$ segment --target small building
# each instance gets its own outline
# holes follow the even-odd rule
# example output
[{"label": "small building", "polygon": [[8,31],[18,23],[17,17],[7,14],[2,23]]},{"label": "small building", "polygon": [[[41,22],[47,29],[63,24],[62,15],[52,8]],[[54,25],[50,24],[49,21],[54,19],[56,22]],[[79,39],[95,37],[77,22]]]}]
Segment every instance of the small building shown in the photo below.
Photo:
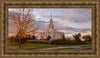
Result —
[{"label": "small building", "polygon": [[55,29],[54,28],[53,20],[52,19],[52,14],[49,22],[48,29],[47,29],[42,32],[38,32],[37,35],[37,39],[39,40],[43,39],[47,39],[48,36],[52,37],[50,39],[50,40],[57,39],[63,38],[61,37],[65,34],[63,32],[59,32]]}]

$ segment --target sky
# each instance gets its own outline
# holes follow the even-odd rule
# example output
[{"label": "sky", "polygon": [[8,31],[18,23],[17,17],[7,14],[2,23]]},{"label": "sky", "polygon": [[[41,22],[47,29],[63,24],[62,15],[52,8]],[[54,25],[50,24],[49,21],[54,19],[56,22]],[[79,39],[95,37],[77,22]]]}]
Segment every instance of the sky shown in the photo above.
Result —
[{"label": "sky", "polygon": [[[48,29],[49,19],[50,21],[51,15],[52,13],[53,25],[54,23],[54,28],[61,32],[64,32],[66,38],[67,37],[72,37],[73,34],[77,33],[81,33],[83,35],[91,35],[91,32],[92,28],[91,30],[92,18],[92,9],[90,8],[34,8],[33,11],[33,13],[31,13],[35,16],[36,24],[34,25],[38,26],[39,24],[40,27],[38,31],[45,31],[43,30]],[[14,10],[12,9],[7,10],[10,12]],[[14,35],[11,33],[9,33],[9,36]]]}]

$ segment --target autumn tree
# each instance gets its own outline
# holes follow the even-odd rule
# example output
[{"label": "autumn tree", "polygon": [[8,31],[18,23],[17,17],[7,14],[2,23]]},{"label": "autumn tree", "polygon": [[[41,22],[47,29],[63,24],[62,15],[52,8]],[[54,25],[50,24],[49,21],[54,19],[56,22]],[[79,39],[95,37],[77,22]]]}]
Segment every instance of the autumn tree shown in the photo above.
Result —
[{"label": "autumn tree", "polygon": [[28,34],[29,34],[33,35],[36,34],[39,27],[40,26],[34,26],[35,24],[35,17],[36,16],[32,15],[33,9],[25,8],[16,8],[18,9],[13,9],[13,14],[9,14],[9,23],[10,21],[9,26],[10,24],[9,29],[11,25],[12,29],[10,30],[15,33],[18,37],[19,41],[19,48],[21,48],[21,39],[25,38]]}]

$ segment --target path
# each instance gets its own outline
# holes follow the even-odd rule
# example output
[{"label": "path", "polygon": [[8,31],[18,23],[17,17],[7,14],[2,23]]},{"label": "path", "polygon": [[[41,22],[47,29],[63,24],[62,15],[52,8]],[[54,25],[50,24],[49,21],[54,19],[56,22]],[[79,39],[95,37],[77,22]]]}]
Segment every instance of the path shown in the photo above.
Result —
[{"label": "path", "polygon": [[35,49],[32,50],[52,50],[56,49],[69,48],[74,48],[80,50],[88,50],[93,48],[91,47],[84,47],[84,48],[80,46],[89,46],[87,45],[80,45],[78,46],[73,46],[61,47],[57,47],[47,48]]}]

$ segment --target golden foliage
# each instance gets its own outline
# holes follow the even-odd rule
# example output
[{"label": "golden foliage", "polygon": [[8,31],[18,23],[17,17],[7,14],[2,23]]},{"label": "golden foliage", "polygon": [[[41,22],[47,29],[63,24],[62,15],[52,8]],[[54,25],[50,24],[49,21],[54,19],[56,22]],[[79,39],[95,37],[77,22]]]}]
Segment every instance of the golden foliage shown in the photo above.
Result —
[{"label": "golden foliage", "polygon": [[14,10],[15,14],[13,15],[8,15],[10,16],[10,20],[12,20],[14,25],[14,28],[15,26],[17,28],[16,32],[17,30],[17,35],[20,36],[21,36],[21,38],[28,36],[26,35],[30,33],[33,35],[36,34],[38,29],[39,29],[39,26],[35,27],[34,28],[35,22],[35,20],[32,15],[33,10],[31,9],[26,9],[22,8],[20,9],[16,9]]}]

